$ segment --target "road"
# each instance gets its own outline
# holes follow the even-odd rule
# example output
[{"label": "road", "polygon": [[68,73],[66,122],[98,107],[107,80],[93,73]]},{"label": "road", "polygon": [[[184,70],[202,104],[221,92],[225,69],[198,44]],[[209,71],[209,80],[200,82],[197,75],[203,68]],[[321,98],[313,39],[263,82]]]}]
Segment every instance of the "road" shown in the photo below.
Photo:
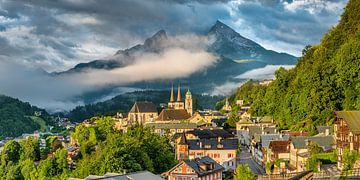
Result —
[{"label": "road", "polygon": [[261,166],[257,163],[255,161],[252,157],[251,155],[245,147],[242,147],[241,149],[240,158],[238,159],[238,163],[241,164],[245,165],[246,164],[248,165],[253,173],[257,175],[265,175],[266,173],[266,172],[262,166]]}]

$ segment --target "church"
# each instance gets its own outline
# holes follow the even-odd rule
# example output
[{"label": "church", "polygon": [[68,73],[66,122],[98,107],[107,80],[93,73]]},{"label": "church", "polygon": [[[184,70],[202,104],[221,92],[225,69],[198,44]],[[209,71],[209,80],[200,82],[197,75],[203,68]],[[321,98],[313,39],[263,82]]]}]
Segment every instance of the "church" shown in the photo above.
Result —
[{"label": "church", "polygon": [[175,102],[174,94],[174,90],[173,86],[172,86],[170,94],[170,100],[168,103],[168,107],[162,110],[157,119],[157,121],[167,122],[172,121],[176,121],[185,120],[189,118],[193,115],[193,106],[192,95],[188,88],[188,90],[185,96],[185,101],[182,101],[181,94],[181,88],[179,83],[177,93],[177,98]]}]

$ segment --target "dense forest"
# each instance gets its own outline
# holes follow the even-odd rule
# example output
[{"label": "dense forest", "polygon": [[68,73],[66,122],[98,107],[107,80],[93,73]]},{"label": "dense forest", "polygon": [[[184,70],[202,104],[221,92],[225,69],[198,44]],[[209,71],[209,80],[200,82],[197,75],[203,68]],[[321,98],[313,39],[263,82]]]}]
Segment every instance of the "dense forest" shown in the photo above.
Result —
[{"label": "dense forest", "polygon": [[47,123],[47,124],[51,124],[51,119],[45,110],[32,106],[28,103],[23,102],[17,99],[1,95],[0,96],[0,138],[9,136],[14,137],[18,136],[24,133],[31,133],[36,130],[40,129],[41,127],[39,123],[33,120],[32,115],[33,117],[36,111],[41,111],[41,116],[39,117]]},{"label": "dense forest", "polygon": [[97,124],[88,128],[83,125],[77,126],[72,136],[80,147],[79,153],[76,157],[76,169],[69,169],[67,157],[67,152],[58,139],[49,136],[46,140],[47,144],[45,148],[40,148],[38,138],[31,138],[18,142],[12,140],[7,142],[1,154],[0,169],[0,179],[23,179],[27,180],[44,179],[67,179],[71,177],[83,178],[89,175],[103,175],[108,172],[120,173],[147,170],[157,174],[167,171],[177,163],[172,146],[170,145],[169,137],[159,135],[154,133],[148,128],[138,125],[132,127],[125,133],[114,130],[114,120],[110,117],[103,117],[99,118],[91,118]]},{"label": "dense forest", "polygon": [[[79,106],[72,110],[67,115],[71,121],[79,122],[97,115],[113,115],[117,112],[128,112],[133,105],[135,101],[148,101],[153,102],[157,107],[161,103],[166,103],[169,101],[170,93],[169,91],[163,91],[147,90],[145,91],[139,91],[131,92],[119,95],[109,100],[101,102],[94,104],[90,104],[83,106]],[[213,108],[217,101],[221,100],[224,97],[220,96],[199,95],[193,93],[192,96],[194,109]],[[182,89],[182,97],[184,101],[185,93]]]},{"label": "dense forest", "polygon": [[332,124],[333,114],[335,110],[360,110],[360,1],[356,0],[350,0],[344,12],[338,25],[327,32],[318,45],[310,46],[305,47],[299,60],[295,68],[288,70],[281,68],[276,71],[276,80],[268,87],[259,86],[256,82],[250,81],[238,89],[235,95],[230,98],[231,103],[235,104],[235,100],[239,99],[243,99],[253,104],[251,111],[255,116],[269,115],[274,117],[275,121],[279,124],[281,128],[289,128],[295,130],[302,129],[312,132],[316,125]]}]

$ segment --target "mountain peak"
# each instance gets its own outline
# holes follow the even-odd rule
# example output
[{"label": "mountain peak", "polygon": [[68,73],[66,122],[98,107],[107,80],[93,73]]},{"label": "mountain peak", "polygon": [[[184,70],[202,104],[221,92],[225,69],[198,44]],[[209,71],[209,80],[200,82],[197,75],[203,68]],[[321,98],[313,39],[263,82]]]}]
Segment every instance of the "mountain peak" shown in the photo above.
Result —
[{"label": "mountain peak", "polygon": [[156,45],[160,43],[164,40],[167,39],[167,35],[165,30],[160,30],[151,37],[145,40],[144,45],[147,46],[152,46]]},{"label": "mountain peak", "polygon": [[218,20],[217,20],[215,24],[210,28],[209,34],[216,34],[220,33],[221,34],[226,33],[235,34],[239,34],[231,28],[229,26]]}]

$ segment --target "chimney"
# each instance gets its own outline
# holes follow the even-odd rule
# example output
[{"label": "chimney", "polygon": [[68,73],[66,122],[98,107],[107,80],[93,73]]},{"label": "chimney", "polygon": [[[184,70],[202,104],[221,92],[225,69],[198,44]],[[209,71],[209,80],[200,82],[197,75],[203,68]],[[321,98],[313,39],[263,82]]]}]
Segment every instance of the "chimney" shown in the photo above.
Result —
[{"label": "chimney", "polygon": [[330,135],[329,128],[326,128],[325,131],[325,136],[329,136]]}]

